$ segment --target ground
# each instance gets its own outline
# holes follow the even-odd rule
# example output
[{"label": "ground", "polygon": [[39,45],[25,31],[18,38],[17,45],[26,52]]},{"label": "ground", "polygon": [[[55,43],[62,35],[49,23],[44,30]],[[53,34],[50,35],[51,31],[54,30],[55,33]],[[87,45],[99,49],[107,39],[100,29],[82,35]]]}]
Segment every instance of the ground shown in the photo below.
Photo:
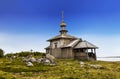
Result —
[{"label": "ground", "polygon": [[[83,66],[81,66],[80,61],[82,60],[76,60],[60,59],[56,59],[56,65],[53,66],[40,64],[36,63],[35,62],[33,67],[27,67],[25,63],[23,62],[21,58],[17,58],[11,61],[7,58],[1,58],[0,61],[0,79],[119,79],[120,77],[120,62],[111,62],[95,61],[81,61],[87,64]],[[90,66],[90,64],[99,65],[103,66],[101,67],[103,68],[95,68]]]}]

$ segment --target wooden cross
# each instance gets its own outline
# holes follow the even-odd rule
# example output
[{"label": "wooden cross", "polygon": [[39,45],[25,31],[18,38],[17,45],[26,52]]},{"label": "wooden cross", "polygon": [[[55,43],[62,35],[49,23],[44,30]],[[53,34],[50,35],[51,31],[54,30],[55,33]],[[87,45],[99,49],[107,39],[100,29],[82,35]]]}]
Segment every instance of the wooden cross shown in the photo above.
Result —
[{"label": "wooden cross", "polygon": [[62,11],[62,21],[64,21],[64,11]]}]

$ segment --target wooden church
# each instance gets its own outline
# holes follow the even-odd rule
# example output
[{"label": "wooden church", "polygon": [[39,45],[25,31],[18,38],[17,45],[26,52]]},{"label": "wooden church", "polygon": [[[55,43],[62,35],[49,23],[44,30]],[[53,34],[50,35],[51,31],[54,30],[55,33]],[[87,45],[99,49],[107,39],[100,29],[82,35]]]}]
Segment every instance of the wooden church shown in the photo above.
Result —
[{"label": "wooden church", "polygon": [[62,58],[69,59],[75,59],[90,60],[96,60],[96,50],[98,47],[87,41],[83,40],[80,38],[75,37],[68,34],[66,33],[69,32],[65,29],[66,25],[66,22],[65,24],[63,13],[62,14],[62,21],[60,25],[61,27],[60,34],[46,41],[50,42],[50,45],[46,48],[44,49],[46,49],[46,53],[48,53],[54,56],[54,57],[64,59]]}]

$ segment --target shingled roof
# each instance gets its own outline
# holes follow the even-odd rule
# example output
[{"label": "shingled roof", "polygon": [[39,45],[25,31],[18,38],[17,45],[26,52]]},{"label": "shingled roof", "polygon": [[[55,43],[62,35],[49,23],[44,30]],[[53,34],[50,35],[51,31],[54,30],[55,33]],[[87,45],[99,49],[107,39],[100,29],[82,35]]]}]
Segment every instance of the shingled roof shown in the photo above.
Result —
[{"label": "shingled roof", "polygon": [[87,41],[81,41],[83,42],[79,42],[74,48],[98,48],[98,47]]},{"label": "shingled roof", "polygon": [[98,47],[87,41],[83,41],[81,38],[79,39],[74,40],[67,45],[62,48],[67,47],[72,47],[76,49],[79,48],[98,48]]},{"label": "shingled roof", "polygon": [[63,47],[73,47],[82,39],[77,38],[78,39],[72,41],[67,45]]},{"label": "shingled roof", "polygon": [[58,35],[46,41],[48,41],[55,40],[61,38],[67,38],[72,39],[76,39],[78,38],[67,34],[65,35]]}]

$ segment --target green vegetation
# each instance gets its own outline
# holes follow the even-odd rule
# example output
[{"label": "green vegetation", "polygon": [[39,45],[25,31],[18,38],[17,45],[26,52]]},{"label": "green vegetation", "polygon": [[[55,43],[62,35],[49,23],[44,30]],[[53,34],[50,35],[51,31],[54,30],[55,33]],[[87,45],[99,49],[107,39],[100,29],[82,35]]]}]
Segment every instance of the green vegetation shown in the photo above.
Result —
[{"label": "green vegetation", "polygon": [[4,52],[1,48],[0,51],[0,58],[4,56]]},{"label": "green vegetation", "polygon": [[[82,61],[86,63],[86,65],[82,67],[81,68],[80,61],[81,60],[75,60],[61,59],[57,59],[56,62],[57,64],[53,66],[51,65],[46,65],[40,64],[35,62],[33,67],[27,67],[25,63],[23,62],[21,57],[17,57],[17,58],[12,60],[12,61],[5,57],[4,58],[0,58],[0,79],[119,79],[120,77],[120,62],[111,62],[95,61]],[[104,67],[103,68],[99,68],[97,69],[89,66],[88,64],[100,65]],[[36,57],[41,57],[41,54],[40,54]]]},{"label": "green vegetation", "polygon": [[11,53],[4,55],[8,57],[15,56],[22,57],[26,57],[30,55],[35,56],[35,57],[38,56],[39,56],[39,57],[44,55],[44,53],[40,52],[35,52],[23,51],[24,52],[13,53],[15,54]]}]

